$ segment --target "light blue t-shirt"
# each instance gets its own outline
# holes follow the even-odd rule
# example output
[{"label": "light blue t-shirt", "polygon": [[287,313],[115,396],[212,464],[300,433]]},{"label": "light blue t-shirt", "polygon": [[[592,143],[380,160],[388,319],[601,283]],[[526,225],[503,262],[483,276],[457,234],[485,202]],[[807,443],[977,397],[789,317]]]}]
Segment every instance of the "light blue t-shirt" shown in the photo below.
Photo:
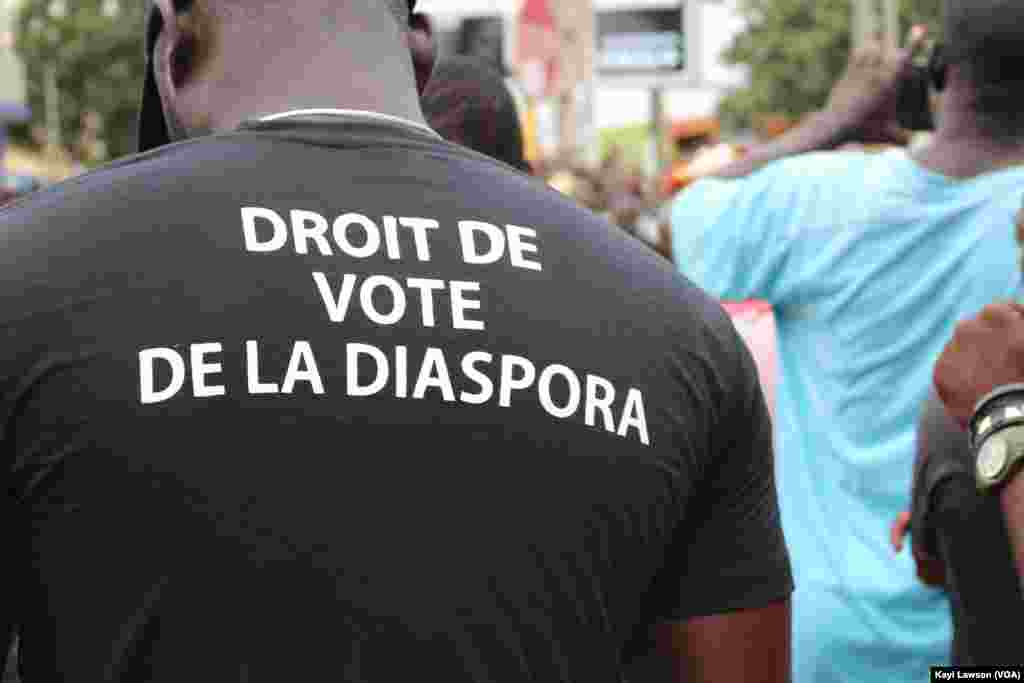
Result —
[{"label": "light blue t-shirt", "polygon": [[775,419],[778,481],[783,524],[794,565],[794,683],[868,682],[918,683],[928,677],[928,667],[950,661],[951,620],[945,595],[918,582],[909,551],[896,556],[889,545],[889,525],[909,505],[916,422],[931,385],[932,366],[959,322],[995,300],[1016,297],[1021,275],[1013,219],[1024,195],[1024,168],[1011,169],[968,180],[953,180],[920,167],[902,149],[883,153],[819,153],[783,159],[742,180],[706,179],[695,184],[674,203],[672,220],[675,258],[681,270],[706,291],[722,300],[762,299],[774,304],[778,331],[779,378]]}]

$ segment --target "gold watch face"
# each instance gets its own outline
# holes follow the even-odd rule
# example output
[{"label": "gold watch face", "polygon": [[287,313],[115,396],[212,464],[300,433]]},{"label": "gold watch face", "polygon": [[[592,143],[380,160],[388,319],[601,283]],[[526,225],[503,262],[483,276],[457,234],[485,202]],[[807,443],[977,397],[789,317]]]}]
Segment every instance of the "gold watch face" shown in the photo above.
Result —
[{"label": "gold watch face", "polygon": [[1007,463],[1009,454],[1006,442],[998,437],[994,437],[987,440],[982,447],[977,460],[978,474],[985,480],[991,481],[995,479],[1001,474]]}]

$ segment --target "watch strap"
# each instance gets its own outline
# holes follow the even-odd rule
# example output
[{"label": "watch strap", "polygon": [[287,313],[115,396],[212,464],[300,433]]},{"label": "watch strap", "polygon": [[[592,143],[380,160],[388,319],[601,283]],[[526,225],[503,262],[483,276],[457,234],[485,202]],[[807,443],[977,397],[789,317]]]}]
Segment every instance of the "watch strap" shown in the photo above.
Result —
[{"label": "watch strap", "polygon": [[983,441],[975,454],[975,477],[978,490],[984,492],[992,491],[1005,485],[1016,475],[1024,461],[1024,425],[1018,424],[995,430]]},{"label": "watch strap", "polygon": [[969,424],[969,437],[972,450],[976,451],[987,436],[994,431],[1015,424],[1024,423],[1024,384],[1009,384],[998,387],[981,399],[976,405]]}]

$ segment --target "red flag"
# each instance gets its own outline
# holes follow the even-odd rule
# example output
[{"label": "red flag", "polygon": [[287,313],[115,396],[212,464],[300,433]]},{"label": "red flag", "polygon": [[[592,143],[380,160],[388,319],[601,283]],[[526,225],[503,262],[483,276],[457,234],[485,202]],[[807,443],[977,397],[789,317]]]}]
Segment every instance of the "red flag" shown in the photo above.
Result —
[{"label": "red flag", "polygon": [[518,47],[516,61],[528,92],[534,97],[553,95],[557,86],[560,42],[558,34],[556,21],[549,7],[549,0],[525,0],[518,16]]}]

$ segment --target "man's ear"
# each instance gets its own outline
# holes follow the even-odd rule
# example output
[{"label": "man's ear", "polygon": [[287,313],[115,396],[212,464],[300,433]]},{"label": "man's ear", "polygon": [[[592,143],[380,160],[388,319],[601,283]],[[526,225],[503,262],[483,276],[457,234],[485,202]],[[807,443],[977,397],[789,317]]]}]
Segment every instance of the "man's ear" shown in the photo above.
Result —
[{"label": "man's ear", "polygon": [[153,73],[160,96],[167,133],[172,142],[190,137],[190,130],[201,130],[205,123],[183,112],[183,89],[196,75],[202,59],[201,48],[207,47],[198,32],[203,19],[198,14],[198,3],[186,12],[176,12],[173,0],[155,0],[162,19],[159,33],[156,38],[153,50]]},{"label": "man's ear", "polygon": [[436,58],[432,27],[426,15],[420,14],[413,14],[410,18],[409,29],[407,33],[407,41],[412,57],[415,70],[418,92],[422,95],[434,69]]},{"label": "man's ear", "polygon": [[161,19],[159,33],[156,38],[153,50],[153,65],[154,75],[165,106],[176,95],[178,84],[174,71],[174,55],[181,41],[181,34],[176,12],[172,0],[155,0],[155,4],[160,14]]}]

